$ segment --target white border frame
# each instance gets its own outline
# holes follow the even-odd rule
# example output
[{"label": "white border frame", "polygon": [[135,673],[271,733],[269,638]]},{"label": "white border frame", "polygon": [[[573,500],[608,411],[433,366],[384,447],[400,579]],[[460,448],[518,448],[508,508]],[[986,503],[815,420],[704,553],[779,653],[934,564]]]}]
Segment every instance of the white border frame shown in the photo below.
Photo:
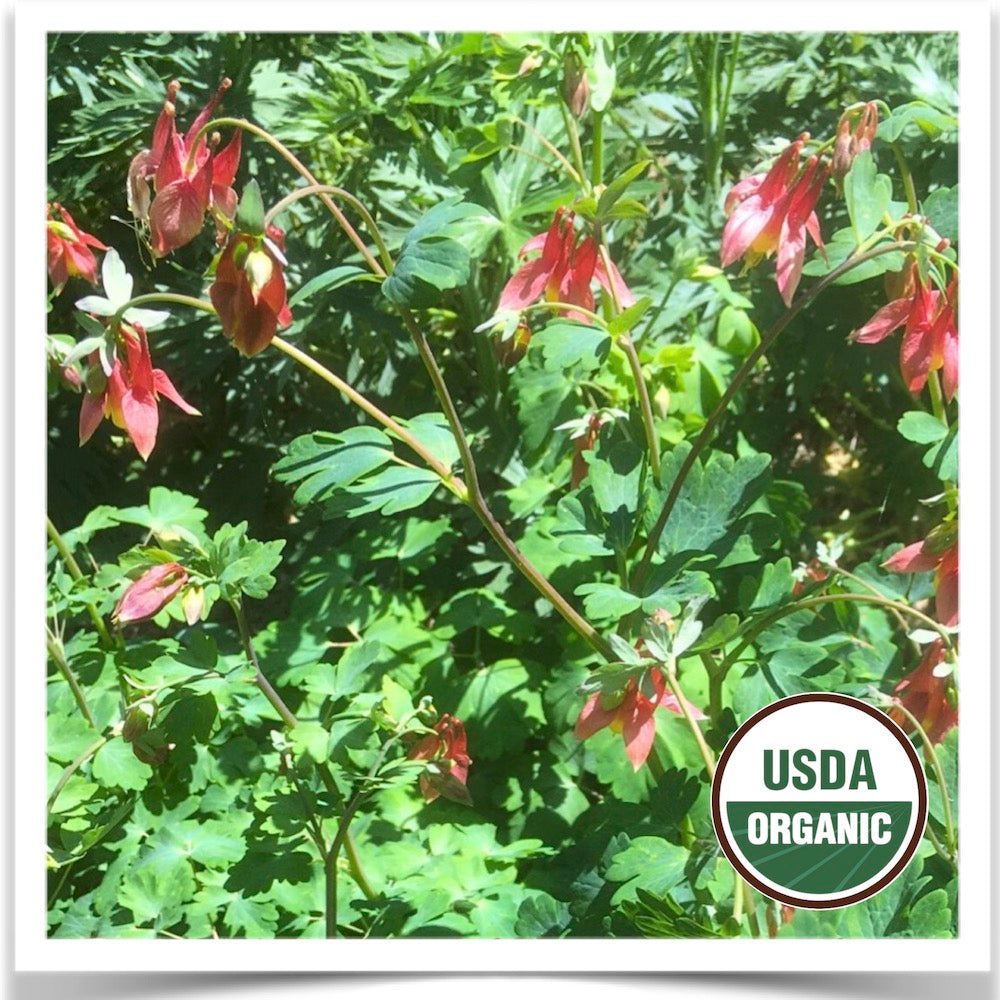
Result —
[{"label": "white border frame", "polygon": [[[670,971],[987,971],[990,966],[990,788],[990,462],[989,225],[990,213],[990,4],[984,0],[955,0],[948,4],[868,0],[864,2],[708,2],[675,6],[667,3],[513,0],[467,3],[378,0],[364,4],[287,2],[189,3],[22,2],[15,9],[15,272],[14,387],[16,415],[13,482],[16,582],[13,586],[15,635],[14,788],[14,964],[17,971],[415,971],[564,971],[581,972]],[[960,36],[960,153],[963,289],[960,307],[963,424],[961,436],[963,653],[960,800],[962,843],[958,939],[952,940],[609,940],[513,940],[263,941],[53,940],[46,938],[42,851],[45,834],[44,726],[45,696],[38,669],[45,657],[41,626],[45,601],[42,515],[45,507],[46,406],[45,379],[38,338],[44,326],[43,228],[40,223],[45,196],[46,131],[45,36],[47,31],[233,30],[236,25],[277,31],[454,30],[584,30],[901,31],[957,31]]]}]

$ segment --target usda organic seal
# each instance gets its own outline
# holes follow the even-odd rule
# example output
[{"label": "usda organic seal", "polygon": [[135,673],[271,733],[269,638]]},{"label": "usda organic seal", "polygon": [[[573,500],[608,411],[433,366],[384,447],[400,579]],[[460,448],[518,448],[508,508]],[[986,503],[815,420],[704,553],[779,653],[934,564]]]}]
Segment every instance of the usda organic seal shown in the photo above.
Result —
[{"label": "usda organic seal", "polygon": [[713,821],[722,849],[739,873],[766,896],[799,908],[833,908],[857,902],[878,893],[903,871],[920,842],[927,816],[927,791],[923,767],[909,739],[885,714],[859,700],[835,693],[801,694],[775,702],[753,715],[733,735],[719,759],[712,787]]}]

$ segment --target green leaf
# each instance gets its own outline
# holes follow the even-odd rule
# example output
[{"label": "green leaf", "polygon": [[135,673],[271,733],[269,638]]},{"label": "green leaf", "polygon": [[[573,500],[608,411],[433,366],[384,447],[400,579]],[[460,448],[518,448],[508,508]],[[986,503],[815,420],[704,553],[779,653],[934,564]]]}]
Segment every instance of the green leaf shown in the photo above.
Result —
[{"label": "green leaf", "polygon": [[[736,458],[714,450],[705,461],[695,463],[685,481],[659,541],[659,552],[665,557],[691,552],[703,554],[725,538],[729,530],[755,500],[763,493],[769,479],[770,455],[754,454]],[[651,527],[659,512],[664,499],[691,447],[689,443],[683,442],[664,458],[661,468],[661,495],[646,506],[647,529]]]},{"label": "green leaf", "polygon": [[932,414],[922,411],[906,411],[899,420],[897,424],[898,431],[906,440],[922,444],[928,444],[942,440],[948,434],[948,428]]},{"label": "green leaf", "polygon": [[705,629],[697,641],[689,647],[688,652],[693,653],[707,651],[721,647],[739,634],[741,622],[739,616],[735,614],[724,614],[715,619],[712,624]]},{"label": "green leaf", "polygon": [[393,271],[382,284],[382,292],[389,301],[398,306],[427,307],[439,303],[441,291],[463,286],[469,280],[472,252],[475,242],[481,241],[484,229],[494,229],[500,224],[489,212],[475,204],[449,199],[429,211],[405,237]]},{"label": "green leaf", "polygon": [[652,298],[645,295],[609,322],[609,330],[614,335],[620,335],[628,332],[635,327],[652,304]]},{"label": "green leaf", "polygon": [[590,372],[600,367],[607,358],[611,347],[611,337],[606,331],[598,327],[561,320],[557,320],[549,324],[531,339],[530,350],[539,353],[543,359],[542,366],[546,371],[561,371],[578,368],[584,372]]},{"label": "green leaf", "polygon": [[756,348],[760,341],[760,336],[756,326],[750,319],[746,311],[727,304],[722,310],[717,321],[717,342],[719,347],[738,357],[746,357]]},{"label": "green leaf", "polygon": [[593,62],[588,74],[592,84],[589,101],[592,110],[599,113],[604,111],[612,99],[616,83],[616,72],[613,43],[609,36],[596,36],[596,40]]},{"label": "green leaf", "polygon": [[956,482],[958,477],[958,439],[957,428],[953,427],[947,433],[946,437],[927,451],[923,459],[923,464],[932,470],[942,482]]},{"label": "green leaf", "polygon": [[599,199],[597,205],[596,214],[599,219],[605,219],[609,211],[624,194],[629,185],[645,173],[651,164],[652,160],[644,160],[630,167],[609,183]]},{"label": "green leaf", "polygon": [[255,236],[263,236],[265,232],[265,211],[259,185],[255,179],[251,179],[244,188],[238,204],[235,222],[236,229],[240,232]]},{"label": "green leaf", "polygon": [[765,565],[762,570],[756,592],[748,607],[748,611],[759,611],[777,606],[786,602],[792,595],[795,583],[792,571],[791,559],[784,557],[777,562]]},{"label": "green leaf", "polygon": [[352,507],[347,513],[350,518],[378,511],[386,515],[408,510],[419,506],[430,498],[440,484],[438,476],[431,470],[394,465],[350,487],[349,491],[364,501],[358,506]]},{"label": "green leaf", "polygon": [[923,201],[922,211],[930,220],[932,226],[939,235],[953,242],[957,242],[959,235],[959,189],[957,185],[949,188],[942,187],[936,189]]},{"label": "green leaf", "polygon": [[203,524],[208,512],[199,507],[196,499],[188,495],[159,486],[151,488],[147,506],[122,509],[111,515],[119,522],[136,524],[146,528],[155,535],[161,543],[182,539],[193,544],[201,544],[206,538]]},{"label": "green leaf", "polygon": [[627,883],[617,888],[611,902],[616,905],[626,899],[634,899],[639,888],[658,894],[666,893],[683,880],[685,866],[689,857],[688,849],[654,836],[640,836],[633,839],[625,850],[615,855],[605,874],[608,881]]},{"label": "green leaf", "polygon": [[545,719],[537,688],[524,664],[507,658],[483,668],[473,673],[455,712],[465,723],[469,738],[469,745],[478,747],[477,756],[483,759],[494,760],[506,754],[519,752],[533,731]]},{"label": "green leaf", "polygon": [[588,618],[603,621],[619,620],[639,608],[643,602],[641,598],[624,590],[616,585],[604,583],[587,583],[579,585],[573,593],[584,598],[584,613]]},{"label": "green leaf", "polygon": [[519,906],[514,931],[517,937],[535,939],[551,936],[563,929],[570,921],[570,913],[568,904],[545,893],[540,892],[523,900]]},{"label": "green leaf", "polygon": [[152,775],[151,767],[136,758],[129,743],[117,737],[104,745],[93,758],[91,773],[95,781],[108,788],[120,788],[126,790],[143,790]]},{"label": "green leaf", "polygon": [[414,437],[444,465],[449,467],[453,466],[459,461],[460,453],[454,434],[444,414],[440,413],[424,413],[408,419],[396,418],[399,423],[412,433]]},{"label": "green leaf", "polygon": [[286,541],[279,539],[264,543],[246,537],[247,523],[242,521],[239,525],[225,524],[217,531],[207,549],[210,565],[225,600],[234,600],[242,593],[252,598],[264,599],[276,581],[270,572],[281,563],[281,552]]},{"label": "green leaf", "polygon": [[914,938],[926,939],[931,938],[949,938],[953,936],[952,917],[947,891],[943,888],[938,888],[922,897],[911,907],[909,915],[910,933]]},{"label": "green leaf", "polygon": [[856,157],[844,181],[844,194],[856,241],[859,245],[877,229],[890,204],[892,192],[892,179],[885,174],[878,174],[874,159],[870,150],[865,150]]},{"label": "green leaf", "polygon": [[379,281],[378,277],[369,271],[355,265],[339,265],[316,276],[308,281],[293,294],[289,300],[289,306],[293,308],[318,293],[324,291],[332,291],[355,281]]},{"label": "green leaf", "polygon": [[281,482],[298,484],[294,494],[295,502],[300,505],[329,499],[330,495],[349,486],[362,477],[385,465],[392,457],[392,442],[385,433],[375,427],[359,426],[340,433],[334,433],[319,431],[296,438],[289,446],[288,455],[273,466],[274,475]]},{"label": "green leaf", "polygon": [[916,101],[893,109],[891,115],[881,120],[876,134],[878,139],[888,143],[894,142],[911,126],[915,126],[932,138],[936,138],[943,133],[957,130],[958,122],[954,116],[941,112],[922,101]]}]

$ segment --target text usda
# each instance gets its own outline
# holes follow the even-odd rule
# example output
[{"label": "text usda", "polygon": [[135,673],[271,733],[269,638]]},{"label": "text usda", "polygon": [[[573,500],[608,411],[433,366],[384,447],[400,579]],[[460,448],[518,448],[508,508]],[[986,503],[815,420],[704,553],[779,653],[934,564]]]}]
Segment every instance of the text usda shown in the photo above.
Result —
[{"label": "text usda", "polygon": [[856,698],[818,692],[785,698],[757,712],[736,731],[719,759],[712,787],[713,819],[722,850],[744,878],[767,896],[798,907],[825,908],[844,906],[872,896],[898,876],[910,861],[923,833],[927,811],[926,781],[920,761],[907,736],[883,713]]}]

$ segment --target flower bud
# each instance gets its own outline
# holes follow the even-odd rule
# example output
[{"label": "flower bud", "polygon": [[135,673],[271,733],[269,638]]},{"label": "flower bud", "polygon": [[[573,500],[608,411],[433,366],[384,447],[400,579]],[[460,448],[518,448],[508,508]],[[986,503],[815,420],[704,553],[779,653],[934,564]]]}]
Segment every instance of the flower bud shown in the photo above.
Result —
[{"label": "flower bud", "polygon": [[530,326],[522,319],[510,337],[496,341],[496,355],[499,363],[506,368],[513,368],[525,356],[532,334]]},{"label": "flower bud", "polygon": [[115,623],[121,625],[145,620],[154,616],[168,604],[188,580],[187,571],[178,563],[172,562],[155,566],[148,570],[128,587],[113,611],[112,618]]},{"label": "flower bud", "polygon": [[197,585],[191,585],[185,589],[182,598],[182,607],[187,625],[192,626],[202,618],[205,604],[205,592],[203,588]]},{"label": "flower bud", "polygon": [[156,715],[156,703],[145,699],[130,707],[126,714],[121,733],[123,739],[127,742],[131,743],[148,731]]},{"label": "flower bud", "polygon": [[571,113],[577,118],[581,118],[587,109],[590,93],[589,85],[583,60],[577,52],[571,51],[566,54],[563,63],[563,75],[562,96]]},{"label": "flower bud", "polygon": [[518,70],[517,76],[522,77],[528,75],[543,65],[543,59],[538,53],[529,53],[522,61]]}]

